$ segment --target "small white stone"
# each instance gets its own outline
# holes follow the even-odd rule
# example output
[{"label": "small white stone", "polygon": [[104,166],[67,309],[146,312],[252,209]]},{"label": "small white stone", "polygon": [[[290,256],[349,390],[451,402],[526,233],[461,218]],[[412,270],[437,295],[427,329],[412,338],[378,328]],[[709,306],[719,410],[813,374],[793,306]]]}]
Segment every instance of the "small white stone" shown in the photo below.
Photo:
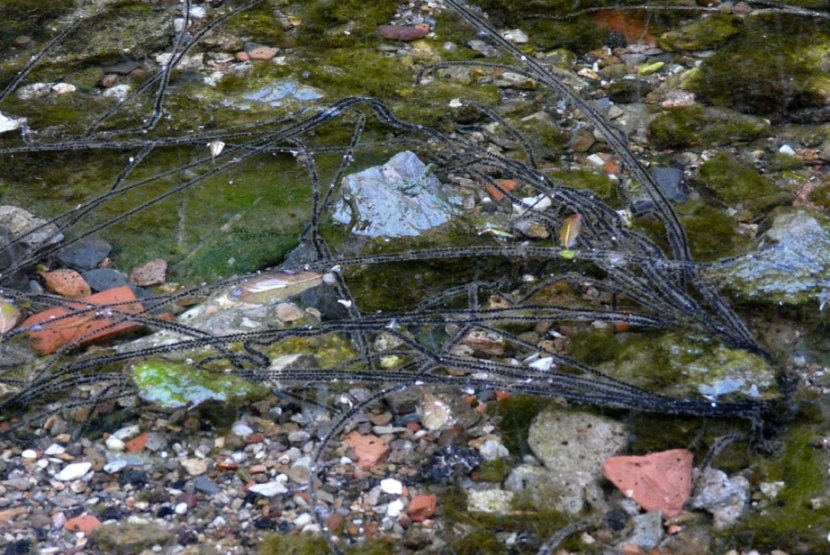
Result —
[{"label": "small white stone", "polygon": [[83,462],[79,463],[68,464],[56,477],[59,481],[73,481],[82,478],[91,468],[92,464],[88,462]]},{"label": "small white stone", "polygon": [[53,456],[62,454],[65,452],[65,448],[58,444],[51,444],[43,453],[48,456]]},{"label": "small white stone", "polygon": [[114,451],[124,451],[125,447],[125,443],[120,439],[114,436],[109,436],[105,442],[107,449]]},{"label": "small white stone", "polygon": [[312,515],[307,513],[303,513],[296,518],[293,522],[294,525],[298,527],[302,527],[306,525],[311,523],[313,519]]},{"label": "small white stone", "polygon": [[463,106],[463,104],[459,98],[453,98],[449,103],[449,107],[454,108],[458,108]]},{"label": "small white stone", "polygon": [[203,474],[207,472],[209,461],[203,459],[193,458],[189,458],[182,461],[181,462],[182,465],[191,476],[195,476]]},{"label": "small white stone", "polygon": [[52,90],[59,95],[68,93],[76,91],[76,86],[72,85],[72,84],[60,82],[52,86]]},{"label": "small white stone", "polygon": [[402,494],[402,483],[395,479],[389,478],[381,481],[380,485],[383,492],[389,494],[398,495]]},{"label": "small white stone", "polygon": [[188,510],[188,505],[184,502],[180,502],[182,503],[179,503],[175,506],[174,510],[176,514],[182,515],[186,514]]},{"label": "small white stone", "polygon": [[792,156],[796,154],[795,150],[787,144],[783,144],[779,149],[779,153],[780,153]]},{"label": "small white stone", "polygon": [[403,500],[398,499],[391,502],[387,505],[387,516],[394,518],[398,517],[402,512],[404,508]]},{"label": "small white stone", "polygon": [[279,481],[266,482],[268,483],[257,484],[248,489],[250,491],[268,497],[272,497],[276,495],[282,494],[288,491],[287,487]]},{"label": "small white stone", "polygon": [[112,474],[120,471],[124,469],[127,465],[127,461],[123,459],[116,459],[106,464],[102,469],[107,473]]},{"label": "small white stone", "polygon": [[36,459],[37,457],[37,453],[35,450],[31,449],[26,449],[21,453],[21,457],[25,459]]},{"label": "small white stone", "polygon": [[133,437],[140,433],[140,427],[137,425],[131,425],[120,428],[111,435],[123,441]]},{"label": "small white stone", "polygon": [[190,17],[194,19],[203,19],[207,17],[206,8],[199,6],[191,6],[189,12]]},{"label": "small white stone", "polygon": [[243,438],[253,434],[254,430],[243,421],[240,421],[233,424],[232,428],[232,432],[236,435]]}]

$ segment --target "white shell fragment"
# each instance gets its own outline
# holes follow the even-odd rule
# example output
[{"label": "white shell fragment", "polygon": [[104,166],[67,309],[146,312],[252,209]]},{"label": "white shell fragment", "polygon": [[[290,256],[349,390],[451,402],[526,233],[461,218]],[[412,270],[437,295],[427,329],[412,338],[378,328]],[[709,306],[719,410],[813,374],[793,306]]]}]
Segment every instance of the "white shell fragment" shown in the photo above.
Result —
[{"label": "white shell fragment", "polygon": [[56,476],[57,480],[64,481],[73,481],[81,478],[92,468],[92,464],[88,462],[82,462],[80,463],[76,463],[70,464],[63,468],[60,473]]},{"label": "white shell fragment", "polygon": [[213,140],[207,144],[211,154],[212,160],[215,164],[216,157],[220,155],[223,150],[225,146],[224,142],[220,140]]}]

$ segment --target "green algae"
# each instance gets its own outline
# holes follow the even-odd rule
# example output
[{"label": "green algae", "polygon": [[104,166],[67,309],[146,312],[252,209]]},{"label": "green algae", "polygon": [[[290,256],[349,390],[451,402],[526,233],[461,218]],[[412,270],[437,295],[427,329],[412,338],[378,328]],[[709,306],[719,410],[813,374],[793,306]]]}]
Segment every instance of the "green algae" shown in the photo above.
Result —
[{"label": "green algae", "polygon": [[760,175],[756,171],[741,164],[735,160],[730,153],[721,153],[714,158],[705,162],[700,168],[699,175],[701,182],[720,199],[727,203],[733,203],[768,196],[776,192],[776,186],[772,181]]},{"label": "green algae", "polygon": [[710,102],[757,114],[770,114],[825,104],[830,86],[830,78],[820,68],[822,58],[830,49],[830,33],[820,20],[785,14],[777,14],[773,17],[761,16],[746,19],[744,25],[745,31],[704,61],[689,84],[689,89]]},{"label": "green algae", "polygon": [[798,411],[796,423],[777,438],[781,446],[773,456],[759,459],[753,469],[753,483],[784,481],[785,486],[773,501],[752,509],[737,525],[733,530],[723,533],[723,541],[762,550],[779,549],[794,554],[822,553],[826,551],[830,505],[827,501],[827,489],[830,485],[827,470],[828,460],[827,451],[821,448],[823,439],[830,435],[830,429],[827,424],[830,419],[826,400],[803,394],[797,399]]},{"label": "green algae", "polygon": [[754,245],[750,237],[738,233],[735,218],[727,214],[722,210],[699,201],[692,200],[685,203],[677,209],[688,237],[691,251],[694,258],[700,261],[714,261],[746,252]]},{"label": "green algae", "polygon": [[697,105],[692,106],[673,108],[660,113],[649,122],[648,129],[651,138],[659,148],[678,148],[692,146],[711,146],[752,141],[768,134],[770,130],[770,122],[764,119],[741,114],[730,110],[707,108]]},{"label": "green algae", "polygon": [[496,403],[488,406],[488,412],[499,420],[499,427],[503,443],[510,453],[517,457],[521,457],[527,454],[532,454],[528,441],[529,428],[536,416],[551,405],[553,401],[544,398],[521,395],[513,395]]},{"label": "green algae", "polygon": [[[600,356],[607,357],[607,362],[597,364],[598,368],[609,375],[648,390],[658,392],[675,397],[729,397],[734,394],[757,398],[778,398],[778,394],[775,369],[758,356],[742,350],[729,348],[709,338],[687,333],[669,332],[658,335],[629,333],[616,335],[611,341],[619,342],[623,347],[606,348]],[[588,349],[577,341],[577,351],[582,357]]]},{"label": "green algae", "polygon": [[513,468],[513,465],[508,459],[502,458],[500,459],[484,461],[479,469],[477,480],[485,482],[489,482],[500,483],[507,478]]},{"label": "green algae", "polygon": [[707,17],[696,20],[682,27],[663,34],[660,38],[660,47],[667,51],[678,50],[704,50],[713,48],[740,32],[740,20],[727,14],[714,14]]},{"label": "green algae", "polygon": [[294,337],[283,340],[269,347],[268,354],[271,359],[284,355],[290,355],[300,353],[311,353],[322,368],[329,368],[359,356],[350,341],[339,335],[333,334],[328,334],[316,337]]},{"label": "green algae", "polygon": [[210,372],[190,366],[158,360],[139,362],[131,368],[132,379],[138,390],[138,394],[147,401],[164,408],[172,408],[185,407],[212,400],[232,405],[242,402],[255,401],[268,395],[267,388],[247,381],[233,375]]}]

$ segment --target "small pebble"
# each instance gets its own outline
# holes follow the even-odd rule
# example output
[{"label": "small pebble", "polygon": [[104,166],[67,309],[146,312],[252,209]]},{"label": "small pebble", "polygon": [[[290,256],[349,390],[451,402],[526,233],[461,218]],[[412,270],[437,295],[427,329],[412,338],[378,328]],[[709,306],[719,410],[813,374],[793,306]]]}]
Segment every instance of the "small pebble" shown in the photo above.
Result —
[{"label": "small pebble", "polygon": [[59,481],[73,481],[83,477],[91,468],[92,464],[88,462],[81,462],[67,465],[56,477]]}]

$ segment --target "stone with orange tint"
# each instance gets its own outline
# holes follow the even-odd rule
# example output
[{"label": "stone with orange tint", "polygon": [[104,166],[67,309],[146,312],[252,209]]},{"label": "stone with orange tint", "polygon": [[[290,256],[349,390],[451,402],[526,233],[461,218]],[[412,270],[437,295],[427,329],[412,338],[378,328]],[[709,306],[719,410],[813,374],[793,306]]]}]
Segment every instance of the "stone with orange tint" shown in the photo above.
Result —
[{"label": "stone with orange tint", "polygon": [[32,346],[40,355],[50,354],[68,344],[86,345],[95,341],[106,339],[128,330],[136,329],[138,324],[126,322],[113,326],[114,319],[102,315],[103,310],[97,310],[95,306],[112,305],[118,303],[128,303],[107,309],[108,313],[115,316],[119,313],[138,313],[144,310],[129,286],[122,286],[66,303],[73,309],[82,312],[75,316],[67,316],[71,313],[67,308],[57,307],[32,315],[23,322],[22,326],[27,328]]},{"label": "stone with orange tint", "polygon": [[690,451],[683,449],[675,449],[639,457],[631,456],[612,457],[603,462],[603,473],[623,494],[632,499],[648,511],[660,510],[665,518],[673,518],[680,514],[691,493],[693,456]]},{"label": "stone with orange tint", "polygon": [[437,498],[435,494],[420,494],[413,497],[409,505],[407,512],[412,521],[417,522],[422,522],[435,514],[437,502]]},{"label": "stone with orange tint", "polygon": [[345,445],[352,448],[354,451],[358,466],[365,469],[370,468],[383,460],[390,450],[389,444],[376,436],[370,434],[366,435],[362,435],[355,430],[348,434],[344,440]]},{"label": "stone with orange tint", "polygon": [[85,514],[69,519],[64,526],[65,530],[72,532],[82,532],[87,534],[97,526],[101,525],[101,521],[96,517],[92,515]]},{"label": "stone with orange tint", "polygon": [[92,292],[90,286],[77,271],[69,269],[61,269],[48,272],[38,272],[43,279],[48,290],[59,295],[70,298],[75,298],[89,296]]}]

